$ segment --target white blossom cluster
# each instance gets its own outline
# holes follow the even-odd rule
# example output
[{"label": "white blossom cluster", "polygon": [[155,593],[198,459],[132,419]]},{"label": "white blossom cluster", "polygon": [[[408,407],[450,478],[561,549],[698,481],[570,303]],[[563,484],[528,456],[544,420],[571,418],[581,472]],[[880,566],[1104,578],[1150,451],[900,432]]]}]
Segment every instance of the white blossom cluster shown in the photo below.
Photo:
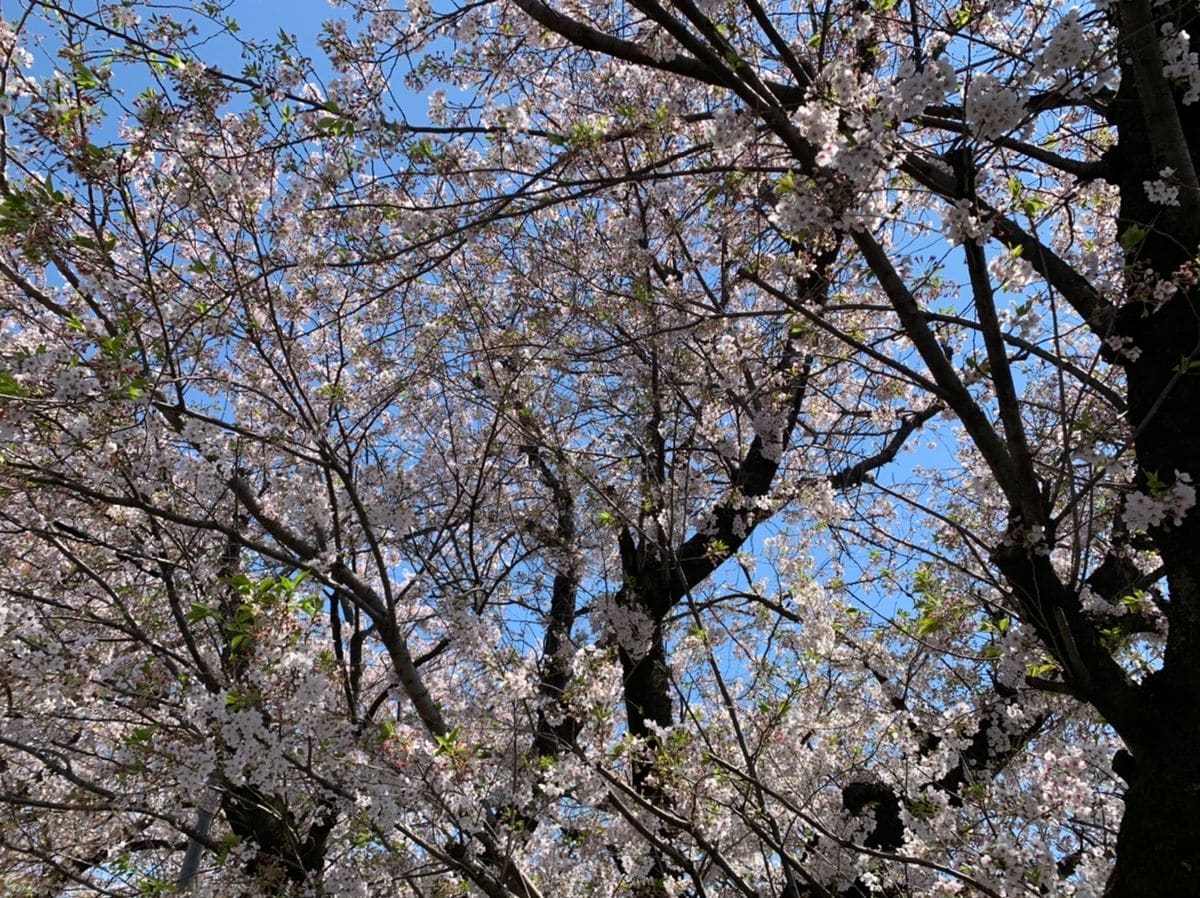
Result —
[{"label": "white blossom cluster", "polygon": [[454,39],[458,42],[464,44],[473,44],[481,37],[485,24],[482,13],[476,9],[472,9],[459,18],[454,31]]},{"label": "white blossom cluster", "polygon": [[591,616],[591,623],[594,630],[605,633],[632,657],[640,658],[649,650],[654,628],[654,624],[650,617],[641,609],[631,604],[617,602],[614,596],[604,596],[594,604]]},{"label": "white blossom cluster", "polygon": [[781,460],[784,447],[784,437],[787,415],[787,409],[775,409],[765,408],[760,410],[754,415],[751,423],[755,436],[760,440],[762,456],[770,461],[777,462]]},{"label": "white blossom cluster", "polygon": [[1088,466],[1091,471],[1098,473],[1105,477],[1116,478],[1122,478],[1128,476],[1131,463],[1128,457],[1118,454],[1114,454],[1112,450],[1107,450],[1096,444],[1088,446],[1082,446],[1074,451],[1073,458],[1077,461]]},{"label": "white blossom cluster", "polygon": [[837,154],[839,139],[839,110],[835,107],[817,100],[803,105],[793,114],[792,121],[802,136],[818,149],[817,164],[828,165]]},{"label": "white blossom cluster", "polygon": [[439,89],[432,92],[428,98],[428,111],[430,122],[437,125],[445,125],[448,120],[446,100],[447,95],[445,89]]},{"label": "white blossom cluster", "polygon": [[797,184],[795,189],[781,193],[768,219],[785,234],[802,234],[811,230],[828,227],[834,223],[834,216],[824,200],[823,193],[816,182],[810,180]]},{"label": "white blossom cluster", "polygon": [[[506,867],[547,895],[625,895],[656,878],[669,896],[698,884],[659,875],[656,802],[687,821],[671,833],[699,863],[719,844],[726,877],[769,892],[784,848],[802,855],[812,887],[823,891],[1099,895],[1120,810],[1109,727],[1025,681],[1060,677],[1045,646],[974,549],[1005,521],[1003,491],[949,411],[923,421],[929,465],[890,461],[850,491],[830,475],[891,445],[898,426],[935,396],[896,369],[919,363],[851,243],[873,241],[927,309],[952,304],[931,326],[990,408],[974,330],[951,323],[971,302],[936,272],[948,241],[986,241],[1000,217],[1039,228],[1068,267],[1093,252],[1088,273],[1103,296],[1165,297],[1182,283],[1125,271],[1116,232],[1117,188],[1077,188],[1011,144],[980,153],[980,190],[996,207],[940,200],[902,171],[909,159],[951,175],[946,146],[1014,134],[1027,119],[1025,90],[1096,81],[1105,26],[1060,6],[1029,13],[1009,0],[916,18],[912,36],[883,5],[832,9],[823,50],[782,4],[769,12],[813,80],[778,98],[815,157],[788,150],[779,123],[745,96],[598,53],[575,55],[568,40],[507,5],[339,0],[363,14],[325,28],[332,78],[307,62],[265,81],[253,116],[216,95],[196,50],[154,69],[195,103],[158,96],[164,114],[129,113],[125,154],[101,146],[80,159],[70,121],[11,137],[44,153],[71,202],[59,232],[0,234],[12,259],[37,237],[81,269],[78,286],[26,265],[50,303],[8,290],[0,366],[0,481],[10,538],[0,570],[0,635],[8,715],[5,732],[115,794],[113,806],[158,814],[154,838],[176,846],[215,783],[255,788],[301,840],[314,814],[337,813],[320,874],[292,895],[464,894],[468,864],[429,864],[443,833],[462,833],[463,860],[490,872],[494,834]],[[1097,341],[1063,305],[1063,330],[1025,257],[995,250],[989,271],[1013,301],[1001,324],[1064,359],[1051,377],[1023,354],[1021,407],[1038,461],[1089,484],[1088,525],[1051,541],[1038,523],[1010,530],[1011,540],[1076,574],[1068,553],[1106,547],[1114,504],[1133,528],[1177,526],[1196,500],[1188,474],[1132,492],[1126,422],[1089,391],[1116,366],[1092,366]],[[658,620],[629,596],[613,533],[626,525],[669,561],[690,534],[713,535],[704,558],[722,566]],[[0,792],[42,802],[26,827],[60,857],[90,857],[89,835],[50,832],[74,785],[0,749]],[[661,637],[678,715],[631,735],[625,668]],[[218,815],[195,895],[259,895],[247,872],[270,846],[229,842],[229,814]],[[613,5],[569,0],[560,13],[664,60],[683,53],[670,33]],[[1092,113],[1062,109],[1041,116],[1024,139],[1060,138],[1052,152],[1085,162],[1096,154]],[[425,133],[382,99],[401,73],[409,52],[437,134],[410,166],[402,147]],[[738,51],[731,73],[785,79],[723,0],[697,0]],[[851,813],[843,789],[864,782],[896,796],[903,845],[854,853],[889,813],[885,801]],[[106,263],[86,228],[84,191],[125,180],[130,209],[105,219]],[[933,557],[915,618],[902,603],[915,548]],[[1180,201],[1172,170],[1148,170],[1132,183],[1160,204]],[[29,109],[66,116],[72,76],[59,74]],[[990,747],[998,766],[944,789],[975,745]],[[764,782],[774,797],[749,809],[787,834],[764,850],[746,801]],[[137,26],[132,2],[99,13],[109,31]],[[162,253],[129,236],[135,220],[162,234]],[[551,640],[567,584],[576,618]],[[1064,448],[1055,408],[1080,410]],[[547,751],[545,724],[570,732],[569,745]],[[1167,64],[1196,66],[1183,33]],[[97,814],[95,845],[125,840]],[[11,28],[0,20],[0,51],[20,61]],[[137,354],[107,349],[109,319]],[[752,464],[777,476],[746,496]],[[1046,201],[1023,219],[1023,188]],[[622,788],[641,767],[653,791]],[[1083,857],[1069,878],[1054,868],[1065,857]],[[554,151],[539,137],[575,133]]]},{"label": "white blossom cluster", "polygon": [[1189,50],[1190,37],[1187,31],[1178,28],[1171,22],[1163,24],[1161,31],[1161,44],[1164,62],[1163,75],[1184,85],[1188,88],[1181,101],[1186,105],[1194,103],[1200,98],[1200,55]]},{"label": "white blossom cluster", "polygon": [[507,104],[497,106],[491,109],[485,120],[490,125],[503,128],[510,133],[520,132],[529,129],[531,121],[528,108],[523,104]]},{"label": "white blossom cluster", "polygon": [[111,6],[107,9],[110,24],[115,28],[124,29],[132,29],[141,23],[141,16],[131,8],[123,4],[116,4]]},{"label": "white blossom cluster", "polygon": [[918,70],[911,60],[904,60],[898,68],[894,84],[885,99],[892,116],[899,120],[904,120],[923,111],[929,105],[942,102],[955,87],[956,75],[953,66],[947,57],[943,56],[929,62]]},{"label": "white blossom cluster", "polygon": [[1196,491],[1192,484],[1191,476],[1187,473],[1177,471],[1175,481],[1168,489],[1156,496],[1135,490],[1126,495],[1124,518],[1131,531],[1144,531],[1150,528],[1172,524],[1176,526],[1181,524],[1184,516],[1196,503]]},{"label": "white blossom cluster", "polygon": [[1096,49],[1093,35],[1086,29],[1080,19],[1080,10],[1075,7],[1066,12],[1049,33],[1042,48],[1035,61],[1034,71],[1044,76],[1075,69],[1092,57]]},{"label": "white blossom cluster", "polygon": [[1141,356],[1142,350],[1136,346],[1133,338],[1125,336],[1115,335],[1105,339],[1106,345],[1120,356],[1134,362]]},{"label": "white blossom cluster", "polygon": [[942,212],[942,233],[951,243],[960,244],[972,240],[982,245],[992,230],[991,223],[972,214],[970,200],[960,199]]},{"label": "white blossom cluster", "polygon": [[[7,19],[0,17],[0,51],[11,59],[13,64],[20,68],[28,68],[32,66],[33,60],[32,54],[18,41],[16,32]],[[10,93],[14,87],[10,83],[7,87]]]},{"label": "white blossom cluster", "polygon": [[745,112],[729,106],[723,106],[714,111],[710,129],[710,136],[713,144],[717,149],[726,150],[734,150],[743,144],[753,132],[751,120]]},{"label": "white blossom cluster", "polygon": [[972,133],[984,139],[995,140],[1020,125],[1025,114],[1024,97],[1016,91],[1002,84],[993,76],[987,73],[980,73],[971,78],[966,94],[966,113]]},{"label": "white blossom cluster", "polygon": [[1150,201],[1157,204],[1167,206],[1179,206],[1179,187],[1171,183],[1171,179],[1174,174],[1174,169],[1170,167],[1165,167],[1160,170],[1158,179],[1151,181],[1144,181],[1143,185]]},{"label": "white blossom cluster", "polygon": [[989,264],[989,270],[1000,288],[1012,292],[1018,292],[1022,291],[1036,281],[1037,275],[1033,267],[1023,255],[1018,255],[1011,252],[1003,252],[994,257]]}]

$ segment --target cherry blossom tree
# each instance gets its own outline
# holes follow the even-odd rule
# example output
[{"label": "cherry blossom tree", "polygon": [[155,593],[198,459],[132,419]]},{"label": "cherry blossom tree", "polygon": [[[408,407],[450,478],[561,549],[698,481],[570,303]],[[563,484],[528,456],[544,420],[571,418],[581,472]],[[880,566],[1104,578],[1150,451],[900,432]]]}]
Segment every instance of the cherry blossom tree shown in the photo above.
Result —
[{"label": "cherry blossom tree", "polygon": [[894,898],[922,895],[1189,896],[1200,865],[1200,558],[1192,477],[1200,471],[1197,288],[1200,63],[1189,42],[1193,6],[1181,3],[837,2],[342,2],[310,36],[242,34],[235,7],[26,1],[4,11],[0,201],[0,426],[1,874],[5,895],[585,895]]}]

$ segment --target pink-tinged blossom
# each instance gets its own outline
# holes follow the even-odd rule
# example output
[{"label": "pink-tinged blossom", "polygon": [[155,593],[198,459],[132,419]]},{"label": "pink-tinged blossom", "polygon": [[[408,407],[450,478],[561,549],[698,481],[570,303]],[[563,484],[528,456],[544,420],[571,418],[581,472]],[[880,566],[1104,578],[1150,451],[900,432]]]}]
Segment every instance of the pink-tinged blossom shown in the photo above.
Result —
[{"label": "pink-tinged blossom", "polygon": [[942,234],[952,243],[961,243],[971,241],[982,244],[991,232],[992,226],[987,220],[974,212],[969,201],[964,199],[942,209]]},{"label": "pink-tinged blossom", "polygon": [[722,106],[713,113],[711,128],[711,139],[715,147],[722,150],[734,150],[745,142],[751,135],[752,122],[745,113],[735,108],[727,106]]},{"label": "pink-tinged blossom", "polygon": [[792,120],[800,133],[812,144],[818,148],[818,157],[821,164],[829,164],[836,156],[839,150],[840,137],[838,131],[839,110],[836,106],[819,100],[814,100],[800,107],[792,116]]},{"label": "pink-tinged blossom", "polygon": [[989,73],[981,73],[973,76],[968,85],[966,93],[966,114],[973,133],[987,140],[993,140],[1015,129],[1025,118],[1024,98],[1020,92],[1001,83]]},{"label": "pink-tinged blossom", "polygon": [[1189,474],[1176,471],[1174,483],[1158,495],[1148,495],[1138,490],[1131,491],[1125,498],[1124,520],[1133,531],[1145,531],[1158,526],[1179,526],[1187,512],[1196,504],[1196,493]]},{"label": "pink-tinged blossom", "polygon": [[[1164,562],[1146,544],[1190,522],[1191,478],[1129,492],[1139,459],[1123,362],[1158,353],[1163,339],[1113,337],[1107,305],[1128,304],[1148,334],[1192,295],[1189,272],[1152,264],[1155,239],[1128,253],[1116,236],[1122,199],[1187,202],[1175,172],[1100,172],[1123,112],[1104,98],[1118,76],[1098,48],[1123,45],[1115,20],[1040,3],[909,11],[835,3],[819,29],[784,4],[761,6],[782,40],[765,40],[748,7],[707,0],[691,34],[714,45],[702,63],[674,30],[618,4],[570,0],[537,21],[538,4],[350,1],[322,30],[318,62],[280,40],[253,47],[244,74],[224,79],[201,54],[237,33],[197,16],[181,28],[133,3],[107,6],[95,22],[0,24],[9,115],[0,221],[0,505],[0,676],[8,709],[0,758],[4,869],[41,887],[51,859],[70,858],[81,890],[146,892],[174,875],[205,801],[215,808],[195,895],[511,891],[616,898],[648,890],[709,893],[784,894],[791,856],[814,891],[1100,895],[1111,868],[1124,786],[1111,769],[1117,735],[1079,695],[1067,645],[1088,635],[1037,602],[1078,595],[1087,625],[1125,614],[1102,645],[1131,691],[1164,663],[1165,618],[1153,598],[1117,602],[1082,584],[1118,557],[1146,576]],[[264,831],[312,848],[319,860],[292,889]],[[1187,40],[1166,33],[1168,77],[1189,84]],[[992,303],[961,267],[973,243],[984,247]],[[72,812],[92,783],[114,811]],[[430,130],[414,119],[404,89],[429,99]],[[1028,564],[1056,588],[1029,600]],[[155,46],[130,43],[104,68],[124,28]],[[48,63],[31,78],[24,42]],[[1011,401],[998,374],[1007,361],[1017,386]],[[157,90],[131,89],[135,66]]]},{"label": "pink-tinged blossom", "polygon": [[1136,362],[1143,352],[1135,344],[1134,338],[1124,336],[1115,335],[1105,339],[1106,345],[1116,353],[1132,362]]}]

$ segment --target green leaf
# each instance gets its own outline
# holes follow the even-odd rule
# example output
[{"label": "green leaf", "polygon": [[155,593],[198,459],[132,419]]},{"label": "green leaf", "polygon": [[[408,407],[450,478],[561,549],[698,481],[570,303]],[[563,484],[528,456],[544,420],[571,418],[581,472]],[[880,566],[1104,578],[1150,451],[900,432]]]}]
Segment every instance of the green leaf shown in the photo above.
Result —
[{"label": "green leaf", "polygon": [[11,373],[5,372],[0,372],[0,396],[5,396],[19,398],[25,397],[29,395],[25,387],[19,382],[15,378]]},{"label": "green leaf", "polygon": [[1146,238],[1149,234],[1149,230],[1140,226],[1135,224],[1131,224],[1122,233],[1120,237],[1120,242],[1125,253],[1132,253]]},{"label": "green leaf", "polygon": [[232,710],[245,710],[253,708],[261,702],[261,693],[253,689],[245,693],[234,691],[228,693],[225,701],[226,707]]},{"label": "green leaf", "polygon": [[87,90],[100,88],[103,83],[96,72],[79,61],[74,61],[72,68],[72,82],[78,87],[83,90]]},{"label": "green leaf", "polygon": [[1119,600],[1119,604],[1131,611],[1137,612],[1141,610],[1146,593],[1142,590],[1135,590],[1133,593],[1123,596]]},{"label": "green leaf", "polygon": [[139,376],[130,381],[125,388],[125,393],[128,399],[133,400],[137,400],[141,398],[148,383],[147,378]]},{"label": "green leaf", "polygon": [[330,116],[320,119],[317,123],[317,128],[318,132],[325,136],[336,137],[347,137],[352,136],[354,131],[353,124],[347,120]]},{"label": "green leaf", "polygon": [[1054,662],[1046,662],[1028,666],[1026,671],[1027,675],[1040,678],[1047,678],[1056,674],[1059,672],[1059,668]]},{"label": "green leaf", "polygon": [[944,622],[935,617],[922,615],[917,621],[915,633],[919,637],[924,637],[932,634],[944,628]]},{"label": "green leaf", "polygon": [[1181,374],[1188,374],[1195,370],[1200,369],[1200,359],[1195,359],[1187,357],[1181,357],[1179,364],[1176,367],[1177,372]]},{"label": "green leaf", "polygon": [[458,742],[461,730],[459,726],[456,726],[444,735],[436,735],[435,740],[437,744],[434,754],[435,756],[450,755],[457,753],[460,749]]},{"label": "green leaf", "polygon": [[727,65],[735,71],[749,67],[748,62],[739,54],[730,48],[724,55],[724,59]]},{"label": "green leaf", "polygon": [[323,601],[319,595],[310,595],[300,600],[297,607],[304,613],[311,618],[315,618],[319,616],[323,609]]},{"label": "green leaf", "polygon": [[149,743],[159,728],[156,724],[136,728],[128,735],[123,740],[126,745],[130,746],[145,745]]},{"label": "green leaf", "polygon": [[419,163],[427,163],[435,161],[437,157],[436,147],[432,140],[426,138],[411,144],[408,148],[408,154],[411,161]]},{"label": "green leaf", "polygon": [[213,608],[197,602],[193,602],[189,610],[185,615],[185,619],[190,625],[206,619],[218,617],[218,612]]},{"label": "green leaf", "polygon": [[1043,199],[1035,197],[1030,197],[1023,200],[1020,207],[1027,217],[1033,218],[1050,207],[1050,203]]}]

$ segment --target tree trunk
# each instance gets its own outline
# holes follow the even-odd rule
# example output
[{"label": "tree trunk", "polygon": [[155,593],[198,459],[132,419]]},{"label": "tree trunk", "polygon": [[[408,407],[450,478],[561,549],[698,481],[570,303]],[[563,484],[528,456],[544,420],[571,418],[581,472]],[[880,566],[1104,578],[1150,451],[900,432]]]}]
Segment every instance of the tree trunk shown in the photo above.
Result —
[{"label": "tree trunk", "polygon": [[1185,708],[1177,698],[1167,695],[1169,688],[1163,690],[1165,700],[1161,703],[1160,730],[1152,734],[1149,745],[1135,761],[1125,799],[1126,807],[1117,842],[1117,862],[1105,893],[1106,898],[1193,898],[1200,888],[1200,729],[1194,705]]},{"label": "tree trunk", "polygon": [[[1195,165],[1200,147],[1200,106],[1182,103],[1179,88],[1134,60],[1166,22],[1191,29],[1197,10],[1194,2],[1154,4],[1152,21],[1146,24],[1146,8],[1133,1],[1119,6],[1122,81],[1108,116],[1120,135],[1111,178],[1119,187],[1121,203],[1118,225],[1126,255],[1129,293],[1116,321],[1117,336],[1128,339],[1142,354],[1125,362],[1130,424],[1136,429],[1137,489],[1150,496],[1177,483],[1181,472],[1200,482],[1200,373],[1191,368],[1200,355],[1200,319],[1197,315],[1197,209],[1186,200],[1176,207],[1153,202],[1144,186],[1171,165],[1172,142],[1147,103],[1148,89],[1162,95],[1161,109],[1174,109],[1179,121],[1174,142]],[[1200,894],[1200,508],[1191,508],[1179,523],[1171,520],[1149,528],[1149,536],[1162,560],[1168,584],[1164,607],[1170,625],[1162,668],[1140,684],[1138,725],[1123,735],[1130,751],[1116,768],[1128,784],[1117,844],[1116,863],[1106,889],[1106,898],[1180,898]],[[1174,286],[1155,295],[1152,287],[1165,282]]]}]

